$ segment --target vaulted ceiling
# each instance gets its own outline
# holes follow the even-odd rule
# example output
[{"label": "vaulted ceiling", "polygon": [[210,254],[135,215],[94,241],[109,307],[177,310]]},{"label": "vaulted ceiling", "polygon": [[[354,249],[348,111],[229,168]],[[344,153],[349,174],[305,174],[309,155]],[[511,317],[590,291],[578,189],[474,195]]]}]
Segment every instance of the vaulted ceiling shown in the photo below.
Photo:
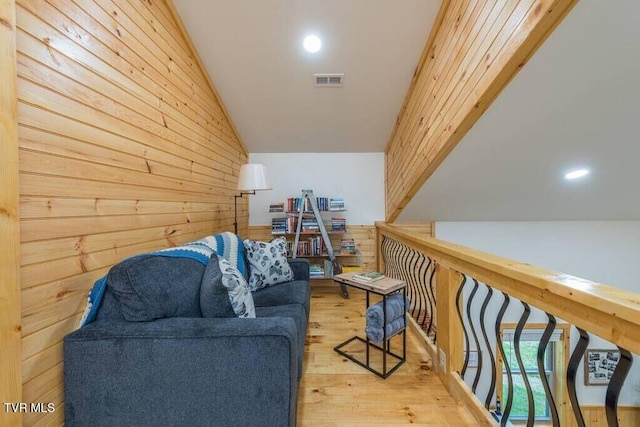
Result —
[{"label": "vaulted ceiling", "polygon": [[[430,220],[458,221],[563,220],[640,220],[640,169],[637,164],[640,157],[640,81],[640,27],[636,24],[640,11],[640,2],[633,0],[606,2],[595,0],[580,0],[530,60],[423,186],[398,218],[399,222]],[[564,179],[565,172],[582,167],[590,169],[592,173],[582,180],[568,181]]]},{"label": "vaulted ceiling", "polygon": [[[614,3],[597,0],[581,0],[405,208],[397,221],[459,220],[640,220],[640,168],[635,164],[640,156],[640,133],[638,125],[640,90],[640,28],[635,21],[640,14],[640,1],[619,0]],[[250,152],[383,152],[441,1],[437,0],[327,0],[320,2],[296,0],[173,0],[196,47]],[[313,73],[345,73],[343,89],[314,89]],[[322,37],[324,45],[320,53],[312,55],[302,50],[302,38],[312,32]],[[566,182],[562,175],[574,167],[589,167],[593,173],[581,182]]]},{"label": "vaulted ceiling", "polygon": [[[442,0],[236,0],[173,0],[189,34],[249,152],[383,152],[389,136]],[[344,73],[344,85],[340,88],[315,88],[313,74]],[[303,49],[303,38],[310,34],[319,35],[323,44],[320,51],[312,54]]]}]

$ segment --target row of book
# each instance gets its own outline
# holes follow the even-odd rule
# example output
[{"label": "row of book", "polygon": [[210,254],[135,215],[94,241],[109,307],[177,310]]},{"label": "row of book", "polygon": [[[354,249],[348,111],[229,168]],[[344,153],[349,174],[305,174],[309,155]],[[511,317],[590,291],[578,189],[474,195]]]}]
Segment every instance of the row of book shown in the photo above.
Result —
[{"label": "row of book", "polygon": [[290,228],[294,224],[289,224],[289,220],[293,220],[293,218],[280,217],[278,218],[272,218],[272,234],[284,234],[291,231],[288,230],[295,228]]},{"label": "row of book", "polygon": [[334,274],[334,271],[332,262],[326,259],[323,264],[310,264],[309,268],[310,274],[309,272],[310,279],[317,279],[332,278]]},{"label": "row of book", "polygon": [[[297,253],[296,251],[297,256],[319,256],[326,255],[327,251],[326,246],[321,235],[316,237],[310,238],[303,241],[298,241]],[[291,257],[294,252],[294,242],[287,242],[287,256]]]},{"label": "row of book", "polygon": [[271,203],[269,207],[269,212],[284,212],[284,202],[281,202],[277,203]]},{"label": "row of book", "polygon": [[331,198],[329,201],[329,210],[332,211],[338,211],[343,210],[345,209],[344,200],[343,198]]},{"label": "row of book", "polygon": [[331,227],[332,231],[339,232],[346,232],[346,219],[341,217],[333,217],[331,220]]},{"label": "row of book", "polygon": [[[326,245],[322,236],[316,236],[298,242],[296,256],[328,256]],[[346,255],[351,254],[356,255],[357,251],[355,244],[354,239],[342,239],[340,249],[338,253],[341,255]],[[295,242],[287,241],[287,256],[289,257],[293,256]]]},{"label": "row of book", "polygon": [[340,251],[342,254],[349,253],[355,254],[357,253],[354,239],[341,239],[341,244]]},{"label": "row of book", "polygon": [[[320,211],[340,211],[344,210],[344,198],[338,198],[316,197],[316,202],[317,206]],[[311,212],[312,210],[311,203],[309,198],[304,198],[304,203],[302,198],[288,198],[286,204],[286,210],[289,212],[298,212],[302,203],[304,212]],[[270,212],[282,212],[284,209],[284,203],[274,203],[270,205]],[[271,207],[278,207],[282,205],[283,210],[271,210]]]},{"label": "row of book", "polygon": [[[272,218],[272,234],[291,234],[296,233],[298,220],[297,217],[289,216],[291,217],[282,217]],[[318,221],[314,218],[302,218],[301,229],[301,233],[319,233],[320,229]],[[334,218],[331,219],[331,227],[326,227],[327,231],[336,232],[346,232],[346,220],[343,218]]]}]

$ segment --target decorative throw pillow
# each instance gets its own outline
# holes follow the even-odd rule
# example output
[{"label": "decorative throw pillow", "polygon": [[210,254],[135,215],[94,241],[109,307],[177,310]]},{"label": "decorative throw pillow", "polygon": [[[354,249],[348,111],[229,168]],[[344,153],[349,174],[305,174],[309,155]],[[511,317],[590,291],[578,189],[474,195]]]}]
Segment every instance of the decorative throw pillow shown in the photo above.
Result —
[{"label": "decorative throw pillow", "polygon": [[243,275],[227,260],[218,255],[211,257],[203,275],[200,298],[201,310],[204,317],[230,317],[234,316],[246,318],[256,318],[253,298]]},{"label": "decorative throw pillow", "polygon": [[246,252],[247,258],[249,265],[249,290],[254,291],[275,284],[293,280],[293,272],[286,259],[286,239],[283,237],[279,237],[269,242],[252,241],[248,239],[243,242]]}]

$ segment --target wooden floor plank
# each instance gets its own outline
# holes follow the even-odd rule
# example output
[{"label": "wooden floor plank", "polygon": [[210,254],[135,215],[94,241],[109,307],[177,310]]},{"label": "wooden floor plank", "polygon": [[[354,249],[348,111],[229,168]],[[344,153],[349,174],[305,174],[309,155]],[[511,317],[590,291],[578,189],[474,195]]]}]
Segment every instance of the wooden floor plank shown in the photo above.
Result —
[{"label": "wooden floor plank", "polygon": [[[312,297],[303,376],[299,387],[298,408],[298,425],[303,426],[416,426],[472,426],[476,425],[470,413],[450,396],[431,368],[431,361],[426,351],[420,346],[418,338],[409,333],[407,337],[407,362],[388,378],[384,380],[336,353],[332,348],[356,334],[363,336],[365,307],[365,294],[361,291],[349,289],[351,299],[345,300],[341,297],[340,288],[329,281],[312,281]],[[401,339],[392,342],[392,351],[401,347]]]}]

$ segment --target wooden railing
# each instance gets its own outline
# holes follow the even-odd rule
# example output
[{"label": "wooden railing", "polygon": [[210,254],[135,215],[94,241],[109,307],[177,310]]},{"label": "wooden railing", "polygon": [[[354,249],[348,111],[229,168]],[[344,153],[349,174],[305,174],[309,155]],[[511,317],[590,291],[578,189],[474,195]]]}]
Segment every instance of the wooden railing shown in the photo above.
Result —
[{"label": "wooden railing", "polygon": [[[636,425],[640,420],[640,412],[637,406],[618,408],[618,400],[635,355],[640,354],[640,295],[565,274],[551,271],[428,237],[420,237],[397,226],[377,222],[376,237],[379,250],[378,268],[390,276],[406,280],[411,300],[412,324],[423,336],[439,376],[452,395],[466,404],[481,425],[508,425],[514,403],[514,376],[518,377],[526,390],[526,397],[520,397],[520,404],[526,406],[524,420],[528,426],[537,423],[531,379],[542,383],[546,412],[546,425],[561,426],[588,426],[597,418],[600,425]],[[586,381],[590,374],[585,370],[584,381],[580,364],[587,353],[590,338],[597,337],[610,342],[611,372],[599,382],[608,383],[605,400],[597,407],[580,404],[577,391],[579,382]],[[531,336],[530,328],[537,328],[536,350],[537,372],[529,372],[523,354],[523,336]],[[562,371],[550,387],[545,370],[545,361],[551,352],[549,344],[553,335],[562,337],[555,360],[555,371]],[[580,337],[572,347],[568,335],[573,328]],[[506,344],[504,332],[508,326],[513,340]],[[514,350],[515,360],[505,353],[505,345]],[[625,387],[631,393],[639,393],[637,386]],[[505,377],[506,387],[502,386]]]}]

